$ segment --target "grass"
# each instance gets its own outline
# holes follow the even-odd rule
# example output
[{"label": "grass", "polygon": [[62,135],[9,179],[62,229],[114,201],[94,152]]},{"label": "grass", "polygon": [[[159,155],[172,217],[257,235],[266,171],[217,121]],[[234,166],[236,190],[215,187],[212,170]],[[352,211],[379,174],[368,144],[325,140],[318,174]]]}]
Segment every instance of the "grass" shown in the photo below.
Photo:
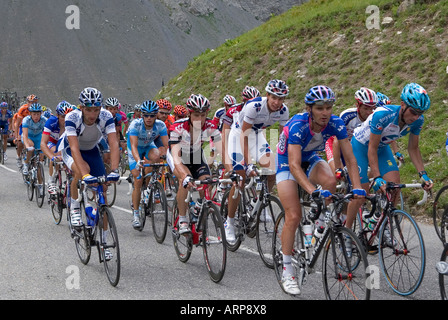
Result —
[{"label": "grass", "polygon": [[[416,4],[408,10],[396,15],[401,0],[312,0],[281,15],[273,17],[266,23],[234,39],[229,40],[216,49],[206,51],[192,60],[184,71],[170,81],[158,94],[156,98],[167,98],[176,104],[184,104],[190,93],[201,93],[210,99],[213,111],[222,106],[222,98],[228,93],[240,100],[241,91],[245,85],[253,85],[263,92],[267,82],[274,78],[286,80],[290,88],[290,94],[286,101],[292,115],[304,109],[303,98],[309,88],[317,84],[329,85],[338,95],[334,113],[338,114],[343,110],[354,105],[354,92],[362,85],[389,95],[393,103],[399,103],[400,92],[406,83],[417,82],[426,88],[432,101],[431,109],[425,115],[425,123],[421,135],[420,146],[426,169],[435,182],[435,191],[448,182],[447,156],[444,148],[448,126],[446,120],[448,77],[446,70],[448,63],[448,1],[416,0]],[[369,5],[376,5],[379,9],[381,21],[384,17],[393,17],[393,25],[379,29],[366,29],[366,20],[370,14],[365,11]],[[403,182],[418,180],[418,176],[406,152],[407,138],[399,140],[400,151],[406,155],[406,164],[400,169]],[[332,46],[328,45],[339,36],[340,42]]]}]

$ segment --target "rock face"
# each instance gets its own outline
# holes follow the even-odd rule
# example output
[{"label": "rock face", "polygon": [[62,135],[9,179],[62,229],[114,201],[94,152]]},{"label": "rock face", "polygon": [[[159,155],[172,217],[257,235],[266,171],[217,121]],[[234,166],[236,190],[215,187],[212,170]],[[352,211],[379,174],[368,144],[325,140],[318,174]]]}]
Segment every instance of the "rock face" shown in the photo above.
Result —
[{"label": "rock face", "polygon": [[[273,14],[280,14],[295,5],[301,4],[304,0],[133,0],[126,1],[115,0],[75,1],[69,0],[5,0],[0,2],[0,41],[2,45],[0,52],[0,90],[7,89],[18,92],[21,97],[33,93],[39,95],[43,104],[52,107],[64,99],[76,104],[79,92],[86,86],[95,86],[106,96],[115,96],[123,103],[134,104],[153,97],[160,88],[163,81],[167,81],[185,68],[188,61],[208,48],[215,48],[227,39],[235,37],[259,25]],[[66,13],[67,7],[75,4],[79,7],[79,29],[67,29],[66,21],[73,18],[70,13]]]}]

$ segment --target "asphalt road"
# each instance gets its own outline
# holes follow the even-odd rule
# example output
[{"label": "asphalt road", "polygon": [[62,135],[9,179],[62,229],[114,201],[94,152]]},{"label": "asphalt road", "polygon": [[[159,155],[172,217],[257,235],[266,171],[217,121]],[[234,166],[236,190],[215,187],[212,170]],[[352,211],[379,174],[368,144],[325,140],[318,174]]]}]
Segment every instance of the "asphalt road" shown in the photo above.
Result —
[{"label": "asphalt road", "polygon": [[[282,292],[277,282],[273,270],[266,268],[257,253],[255,239],[246,238],[241,248],[236,252],[228,252],[227,268],[223,280],[218,284],[213,283],[209,278],[204,262],[201,248],[194,248],[192,256],[187,263],[180,262],[176,256],[170,233],[163,244],[158,244],[154,238],[150,222],[146,226],[143,232],[135,231],[130,224],[132,219],[129,205],[128,184],[124,181],[118,187],[119,194],[116,204],[112,209],[119,233],[122,268],[120,281],[117,287],[112,287],[107,280],[103,265],[98,262],[95,250],[88,265],[83,265],[79,260],[64,217],[61,225],[54,225],[47,202],[41,208],[27,199],[25,186],[15,164],[15,150],[9,146],[7,153],[9,158],[4,166],[0,166],[0,228],[1,232],[0,249],[0,299],[5,300],[15,299],[46,300],[88,300],[92,299],[119,300],[229,300],[237,301],[256,300],[260,303],[276,300],[292,301],[297,300],[319,300],[324,299],[319,263],[315,273],[311,275],[299,298],[292,298]],[[438,277],[434,267],[441,254],[442,246],[432,226],[420,223],[420,227],[423,232],[427,254],[425,278],[421,286],[413,295],[406,297],[399,296],[390,289],[382,277],[378,289],[372,291],[372,300],[439,300]],[[374,265],[379,265],[378,256],[371,256],[369,262]]]}]

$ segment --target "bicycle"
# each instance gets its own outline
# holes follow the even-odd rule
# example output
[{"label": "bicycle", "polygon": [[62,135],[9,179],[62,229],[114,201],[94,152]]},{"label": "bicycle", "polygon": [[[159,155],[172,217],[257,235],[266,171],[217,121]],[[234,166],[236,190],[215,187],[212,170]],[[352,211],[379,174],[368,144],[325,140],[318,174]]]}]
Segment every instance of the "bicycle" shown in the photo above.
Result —
[{"label": "bicycle", "polygon": [[[375,194],[371,201],[373,207],[369,214],[362,217],[358,214],[356,225],[357,233],[365,249],[368,254],[379,254],[380,267],[387,282],[394,292],[400,295],[405,296],[412,294],[417,290],[423,279],[425,270],[426,258],[425,248],[422,234],[417,223],[410,214],[403,210],[395,208],[393,200],[393,191],[409,187],[416,187],[418,184],[400,184],[389,182],[386,185],[386,194]],[[372,230],[369,229],[362,219],[369,220],[374,214],[377,209],[378,221]]]},{"label": "bicycle", "polygon": [[[227,252],[223,220],[216,204],[212,201],[209,188],[212,185],[220,183],[232,183],[232,179],[224,179],[208,178],[203,180],[196,180],[192,182],[196,185],[198,191],[203,190],[205,193],[205,197],[198,207],[196,212],[191,212],[195,209],[192,205],[188,211],[190,215],[190,223],[191,232],[183,235],[179,234],[179,212],[176,200],[174,203],[171,220],[169,222],[171,228],[174,246],[177,255],[179,260],[184,263],[188,261],[192,253],[193,245],[197,247],[202,245],[203,251],[204,261],[210,277],[213,282],[220,282],[224,275],[226,266]],[[185,202],[189,204],[193,192],[189,190]]]},{"label": "bicycle", "polygon": [[[152,227],[156,241],[159,243],[163,243],[166,237],[168,221],[168,213],[167,198],[162,184],[158,181],[162,175],[162,170],[168,165],[165,163],[158,163],[156,164],[144,164],[138,179],[143,179],[143,184],[141,190],[141,195],[139,208],[140,222],[140,226],[137,230],[142,231],[144,228],[147,216],[151,216]],[[152,171],[145,175],[143,169],[148,167],[153,169]],[[145,181],[148,177],[149,179],[145,187]]]},{"label": "bicycle", "polygon": [[34,149],[34,153],[29,162],[28,170],[28,174],[26,175],[23,174],[24,180],[27,186],[27,193],[29,201],[32,201],[35,195],[36,202],[38,207],[41,208],[43,204],[45,196],[45,178],[44,167],[40,159],[41,150]]},{"label": "bicycle", "polygon": [[[368,273],[368,265],[367,256],[360,241],[353,231],[343,226],[340,218],[343,204],[353,198],[353,194],[333,194],[331,198],[333,205],[333,209],[325,204],[325,199],[312,200],[311,196],[299,186],[298,190],[302,211],[302,221],[296,231],[294,246],[292,253],[292,264],[295,268],[300,290],[307,281],[308,276],[312,271],[323,249],[322,270],[323,287],[325,295],[328,300],[338,299],[353,300],[369,300],[371,291],[367,285]],[[283,210],[276,220],[272,247],[275,273],[280,286],[284,292],[282,284],[283,262],[283,255],[281,243],[281,235],[285,220],[285,213]],[[320,214],[325,214],[325,228],[321,236],[312,238],[314,222],[319,218]],[[310,226],[311,230],[305,231],[304,225]],[[351,249],[346,244],[351,242]]]},{"label": "bicycle", "polygon": [[[275,221],[279,213],[283,211],[283,207],[279,199],[270,193],[267,182],[268,176],[276,172],[266,168],[256,169],[258,175],[256,179],[251,179],[249,183],[244,189],[240,187],[235,188],[236,192],[235,198],[241,195],[235,215],[235,242],[231,243],[227,241],[227,246],[230,251],[234,252],[239,248],[246,235],[250,237],[256,236],[257,249],[264,264],[271,269],[274,267],[272,255],[272,239]],[[228,213],[228,201],[230,190],[227,190],[221,203],[221,215],[226,220]],[[253,186],[254,182],[261,186],[261,190],[258,194]]]},{"label": "bicycle", "polygon": [[[53,219],[56,225],[59,225],[62,219],[63,214],[63,210],[68,208],[70,206],[68,204],[70,196],[70,183],[72,179],[72,173],[65,164],[61,161],[55,161],[54,164],[57,176],[56,181],[56,194],[49,194],[48,204],[49,204]],[[64,181],[63,179],[62,172],[65,171],[66,177]]]},{"label": "bicycle", "polygon": [[[68,218],[71,235],[75,242],[75,246],[79,257],[83,264],[87,265],[90,260],[92,247],[96,245],[99,257],[99,262],[104,264],[105,271],[110,284],[115,287],[119,283],[121,269],[120,252],[118,236],[116,225],[111,211],[106,203],[104,195],[104,185],[110,182],[106,177],[102,176],[97,178],[92,184],[87,184],[81,180],[78,186],[78,200],[85,214],[82,215],[83,223],[81,227],[72,226],[69,211]],[[93,198],[94,206],[90,212],[86,208],[87,190],[94,194]]]},{"label": "bicycle", "polygon": [[[438,191],[434,199],[432,212],[433,214],[433,223],[437,234],[439,238],[444,245],[446,243],[445,230],[447,226],[446,223],[442,223],[442,219],[445,211],[448,206],[448,185],[445,185]],[[442,234],[443,231],[443,236]]]},{"label": "bicycle", "polygon": [[[442,301],[443,300],[448,300],[447,292],[446,288],[446,284],[448,284],[448,280],[446,283],[445,279],[448,274],[442,273],[438,269],[439,275],[439,280],[438,278],[440,292]],[[448,248],[448,243],[444,243],[444,245],[441,256],[440,261],[443,262],[447,262]],[[448,209],[445,209],[441,219],[442,221],[442,225],[446,225],[448,221]]]}]

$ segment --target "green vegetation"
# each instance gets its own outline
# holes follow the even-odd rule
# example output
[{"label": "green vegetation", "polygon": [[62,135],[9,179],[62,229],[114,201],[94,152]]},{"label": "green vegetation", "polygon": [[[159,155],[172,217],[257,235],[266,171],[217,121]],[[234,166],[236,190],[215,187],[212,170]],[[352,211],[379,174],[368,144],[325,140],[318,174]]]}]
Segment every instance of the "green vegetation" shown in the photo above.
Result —
[{"label": "green vegetation", "polygon": [[[406,83],[417,82],[426,88],[432,101],[431,109],[425,116],[425,124],[421,136],[420,146],[426,169],[436,183],[435,191],[448,182],[447,156],[444,148],[448,126],[446,112],[448,101],[448,19],[448,1],[416,0],[416,4],[403,13],[397,14],[401,0],[313,0],[292,9],[282,15],[273,17],[266,23],[235,39],[229,40],[215,50],[208,50],[193,60],[183,72],[173,79],[159,92],[158,97],[165,97],[177,104],[184,103],[191,93],[201,93],[209,98],[214,110],[221,107],[223,95],[232,94],[239,100],[241,91],[245,85],[253,85],[263,92],[266,84],[272,78],[284,79],[292,90],[286,102],[292,114],[303,110],[303,97],[312,85],[323,84],[330,86],[338,94],[335,115],[354,104],[354,93],[360,86],[366,86],[390,96],[392,103],[398,104],[401,90]],[[388,27],[380,25],[380,29],[366,29],[366,19],[371,15],[365,11],[370,4],[379,7],[380,21],[385,17],[392,17],[394,21]],[[406,156],[406,164],[400,169],[403,183],[419,179],[410,159]],[[401,152],[406,155],[407,138],[399,141]],[[409,198],[416,201],[417,195]]]}]

